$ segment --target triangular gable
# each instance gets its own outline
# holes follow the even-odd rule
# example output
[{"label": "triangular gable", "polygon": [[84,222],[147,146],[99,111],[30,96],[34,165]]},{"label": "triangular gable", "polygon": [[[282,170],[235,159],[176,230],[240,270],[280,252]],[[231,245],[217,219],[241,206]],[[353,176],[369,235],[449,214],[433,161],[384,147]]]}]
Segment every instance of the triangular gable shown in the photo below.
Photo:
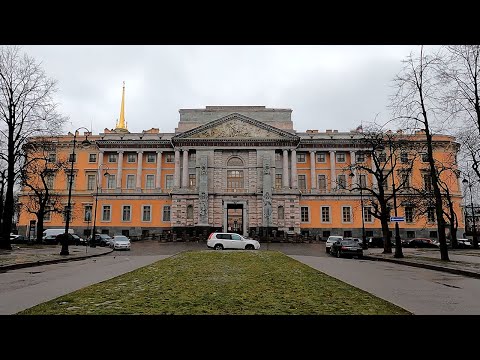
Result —
[{"label": "triangular gable", "polygon": [[173,139],[248,139],[295,140],[299,138],[295,135],[290,133],[237,113],[234,113],[218,119],[201,126],[185,132],[174,137]]}]

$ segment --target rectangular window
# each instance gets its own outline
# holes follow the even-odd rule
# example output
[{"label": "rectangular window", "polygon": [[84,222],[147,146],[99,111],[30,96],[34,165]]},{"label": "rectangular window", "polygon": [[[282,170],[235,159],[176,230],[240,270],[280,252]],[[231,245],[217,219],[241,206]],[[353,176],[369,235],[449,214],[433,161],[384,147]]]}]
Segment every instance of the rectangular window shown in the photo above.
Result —
[{"label": "rectangular window", "polygon": [[133,153],[129,153],[128,155],[127,153],[127,162],[130,163],[134,163],[136,162],[137,154]]},{"label": "rectangular window", "polygon": [[74,163],[76,162],[77,154],[73,154],[73,153],[69,155],[69,162],[74,162]]},{"label": "rectangular window", "polygon": [[144,186],[148,189],[153,189],[155,186],[155,175],[151,174],[147,174],[146,177],[146,186]]},{"label": "rectangular window", "polygon": [[364,208],[364,212],[363,214],[364,218],[364,222],[371,223],[373,222],[373,219],[371,211],[372,208],[368,206],[365,206]]},{"label": "rectangular window", "polygon": [[102,221],[110,221],[111,219],[111,206],[109,205],[103,205],[102,208]]},{"label": "rectangular window", "polygon": [[409,206],[407,207],[405,207],[405,221],[408,223],[412,223],[413,221],[413,207]]},{"label": "rectangular window", "polygon": [[323,238],[329,239],[328,238],[331,234],[331,232],[329,231],[323,231],[322,234]]},{"label": "rectangular window", "polygon": [[111,174],[107,175],[107,188],[110,189],[114,189],[116,186],[116,177],[117,176]]},{"label": "rectangular window", "polygon": [[431,176],[428,174],[424,174],[423,177],[424,186],[424,190],[429,192],[432,191],[432,187]]},{"label": "rectangular window", "polygon": [[44,219],[44,221],[51,221],[51,207],[49,206],[45,206]]},{"label": "rectangular window", "polygon": [[317,164],[318,163],[326,163],[326,153],[324,152],[317,152],[316,157]]},{"label": "rectangular window", "polygon": [[400,186],[404,188],[409,188],[410,186],[410,177],[408,173],[402,173],[401,176],[401,182]]},{"label": "rectangular window", "polygon": [[404,152],[402,152],[400,156],[401,163],[408,163],[408,153]]},{"label": "rectangular window", "polygon": [[346,175],[341,174],[343,175],[338,175],[337,178],[338,183],[337,184],[338,189],[346,189]]},{"label": "rectangular window", "polygon": [[49,162],[53,163],[56,162],[56,153],[49,153],[48,156],[48,162]]},{"label": "rectangular window", "polygon": [[386,153],[384,152],[382,152],[378,154],[378,161],[381,162],[386,162]]},{"label": "rectangular window", "polygon": [[131,189],[135,188],[135,175],[131,174],[128,174],[127,177],[127,189]]},{"label": "rectangular window", "polygon": [[306,153],[302,152],[299,152],[295,155],[297,155],[297,163],[306,163]]},{"label": "rectangular window", "polygon": [[96,176],[94,174],[90,174],[88,175],[87,176],[87,190],[95,190],[95,180]]},{"label": "rectangular window", "polygon": [[131,221],[131,206],[129,205],[124,205],[122,209],[122,221],[128,222]]},{"label": "rectangular window", "polygon": [[70,180],[71,182],[72,189],[75,189],[75,174],[71,175],[67,175],[67,181],[66,179],[67,183],[67,188],[66,186],[67,190],[68,190],[70,186]]},{"label": "rectangular window", "polygon": [[163,221],[166,222],[170,222],[171,220],[171,211],[170,206],[164,206],[163,209]]},{"label": "rectangular window", "polygon": [[322,222],[325,223],[329,223],[330,221],[330,207],[326,206],[322,206],[321,209]]},{"label": "rectangular window", "polygon": [[356,161],[357,163],[361,163],[365,161],[365,155],[366,154],[358,152],[360,153],[356,153]]},{"label": "rectangular window", "polygon": [[196,187],[196,174],[189,174],[189,186],[192,190],[193,189]]},{"label": "rectangular window", "polygon": [[279,206],[278,209],[278,220],[284,220],[284,208],[283,206]]},{"label": "rectangular window", "polygon": [[48,173],[45,177],[45,182],[48,189],[52,190],[54,187],[54,177],[55,177],[52,173]]},{"label": "rectangular window", "polygon": [[429,237],[432,238],[437,238],[438,236],[438,235],[437,231],[430,231],[429,233]]},{"label": "rectangular window", "polygon": [[348,238],[352,237],[352,231],[348,230],[344,230],[344,238]]},{"label": "rectangular window", "polygon": [[433,207],[428,207],[427,210],[427,216],[428,222],[435,222],[435,208]]},{"label": "rectangular window", "polygon": [[275,152],[275,160],[277,161],[281,161],[282,159],[282,154],[279,152]]},{"label": "rectangular window", "polygon": [[196,161],[196,152],[192,152],[190,153],[189,154],[189,161]]},{"label": "rectangular window", "polygon": [[306,175],[298,175],[298,185],[299,189],[304,190],[306,190]]},{"label": "rectangular window", "polygon": [[415,231],[407,231],[407,238],[415,238]]},{"label": "rectangular window", "polygon": [[92,205],[86,205],[84,208],[84,221],[87,222],[91,222],[93,220],[92,213]]},{"label": "rectangular window", "polygon": [[193,207],[192,205],[188,205],[187,208],[187,219],[193,219],[194,215],[193,217]]},{"label": "rectangular window", "polygon": [[117,154],[113,153],[112,153],[108,155],[108,162],[111,163],[116,163],[117,161]]},{"label": "rectangular window", "polygon": [[318,175],[318,188],[321,190],[325,191],[326,189],[326,175]]},{"label": "rectangular window", "polygon": [[165,188],[168,189],[172,189],[174,184],[174,176],[172,175],[166,175],[165,178]]},{"label": "rectangular window", "polygon": [[244,185],[244,183],[243,170],[228,170],[227,173],[227,189],[243,189]]},{"label": "rectangular window", "polygon": [[97,161],[97,154],[89,154],[89,162],[92,163],[96,163]]},{"label": "rectangular window", "polygon": [[366,175],[362,174],[360,175],[359,176],[360,184],[359,184],[362,189],[365,189],[366,187]]},{"label": "rectangular window", "polygon": [[308,207],[301,207],[301,222],[308,222],[309,220],[309,216]]},{"label": "rectangular window", "polygon": [[346,223],[350,223],[351,221],[351,207],[347,206],[343,206],[342,209],[343,222]]},{"label": "rectangular window", "polygon": [[165,162],[168,163],[174,163],[175,159],[174,157],[174,153],[166,153],[165,156]]},{"label": "rectangular window", "polygon": [[67,216],[68,213],[69,215],[69,221],[73,220],[72,219],[72,212],[73,212],[72,210],[68,211],[68,206],[66,206],[64,207],[63,216],[63,221],[66,222]]},{"label": "rectangular window", "polygon": [[282,174],[275,174],[275,188],[277,189],[281,189],[282,187]]},{"label": "rectangular window", "polygon": [[421,157],[422,162],[428,162],[428,155],[427,153],[423,153],[422,152]]},{"label": "rectangular window", "polygon": [[156,161],[156,154],[154,153],[147,153],[146,156],[146,162],[149,163],[155,163]]},{"label": "rectangular window", "polygon": [[341,152],[337,153],[336,154],[336,162],[339,163],[344,163],[346,162],[346,158],[345,153]]},{"label": "rectangular window", "polygon": [[149,205],[146,205],[142,206],[142,221],[151,221],[151,206]]}]

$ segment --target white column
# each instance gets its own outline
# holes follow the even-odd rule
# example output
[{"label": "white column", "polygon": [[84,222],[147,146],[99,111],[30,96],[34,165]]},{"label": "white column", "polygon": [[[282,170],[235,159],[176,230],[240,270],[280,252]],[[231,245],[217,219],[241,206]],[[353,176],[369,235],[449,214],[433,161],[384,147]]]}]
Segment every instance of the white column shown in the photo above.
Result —
[{"label": "white column", "polygon": [[283,151],[283,186],[284,188],[288,188],[289,186],[288,166],[288,151],[289,150],[285,149]]},{"label": "white column", "polygon": [[291,153],[291,182],[293,190],[298,188],[297,170],[297,166],[296,150],[292,150]]},{"label": "white column", "polygon": [[139,150],[141,151],[137,151],[137,170],[136,183],[136,187],[137,189],[141,189],[142,188],[141,183],[142,185],[142,178],[143,158],[143,151]]},{"label": "white column", "polygon": [[97,185],[98,183],[100,187],[101,185],[101,181],[100,183],[101,177],[101,168],[103,164],[103,159],[104,155],[103,151],[100,151],[98,155],[98,163],[97,180]]},{"label": "white column", "polygon": [[162,151],[157,151],[157,162],[156,177],[156,181],[155,185],[156,189],[161,189],[161,174],[162,156]]},{"label": "white column", "polygon": [[182,188],[188,188],[188,150],[184,150],[183,153],[183,164],[182,183]]},{"label": "white column", "polygon": [[123,161],[123,156],[124,152],[122,151],[118,151],[118,157],[117,170],[117,174],[116,185],[117,189],[121,189],[122,187],[122,179]]},{"label": "white column", "polygon": [[176,188],[180,188],[180,150],[175,149],[175,163],[174,182],[174,187]]},{"label": "white column", "polygon": [[356,160],[355,151],[350,151],[351,164],[352,168],[351,166],[352,171],[355,176],[350,180],[352,181],[351,183],[352,189],[354,186],[354,184],[358,183],[358,184],[360,183],[360,179],[357,179],[357,170],[355,166],[356,162]]},{"label": "white column", "polygon": [[330,179],[330,187],[331,191],[334,191],[336,182],[335,173],[335,167],[336,161],[335,156],[336,152],[333,150],[332,150],[329,152],[330,156],[330,172],[331,170]]},{"label": "white column", "polygon": [[316,158],[315,160],[316,152],[314,151],[310,151],[310,158],[311,176],[311,190],[315,189],[317,188],[316,181],[316,170],[315,172]]}]

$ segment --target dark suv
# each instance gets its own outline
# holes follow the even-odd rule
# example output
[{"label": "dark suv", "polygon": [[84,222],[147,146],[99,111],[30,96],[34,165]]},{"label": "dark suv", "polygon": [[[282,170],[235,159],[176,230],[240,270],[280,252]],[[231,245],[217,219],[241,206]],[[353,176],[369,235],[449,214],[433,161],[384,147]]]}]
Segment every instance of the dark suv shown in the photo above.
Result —
[{"label": "dark suv", "polygon": [[384,241],[383,237],[369,237],[367,240],[368,246],[371,247],[384,247]]}]

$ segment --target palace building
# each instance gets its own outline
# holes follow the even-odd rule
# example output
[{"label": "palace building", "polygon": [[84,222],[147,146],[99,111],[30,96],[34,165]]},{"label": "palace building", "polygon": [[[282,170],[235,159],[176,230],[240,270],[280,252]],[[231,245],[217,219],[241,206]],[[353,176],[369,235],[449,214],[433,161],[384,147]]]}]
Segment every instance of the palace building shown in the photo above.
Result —
[{"label": "palace building", "polygon": [[[157,127],[139,132],[129,132],[125,120],[123,92],[120,116],[115,128],[96,135],[86,132],[76,134],[77,143],[71,196],[72,212],[71,227],[79,235],[90,234],[94,221],[97,231],[112,235],[145,236],[158,235],[167,231],[195,235],[208,233],[213,230],[230,231],[248,235],[274,231],[278,234],[299,234],[318,235],[324,239],[330,235],[362,237],[362,222],[368,236],[381,236],[380,222],[365,208],[363,222],[360,193],[351,189],[353,178],[347,169],[358,160],[357,152],[362,150],[360,130],[347,132],[308,130],[301,132],[295,130],[291,117],[292,109],[267,108],[263,106],[208,106],[204,109],[179,109],[180,119],[174,133],[161,133]],[[412,216],[416,209],[399,203],[398,216],[404,216],[406,221],[400,224],[401,237],[436,237],[436,222],[430,211],[420,216]],[[452,136],[435,135],[435,154],[437,158],[456,157],[458,145]],[[72,150],[74,133],[49,139],[53,145],[50,156],[55,159],[68,157]],[[63,206],[67,205],[69,171],[60,171],[49,179],[49,186],[61,199]],[[25,208],[30,192],[24,187],[20,197],[21,208],[18,226],[20,233],[26,233],[36,219],[35,215],[28,213]],[[448,181],[457,214],[461,214],[462,193],[458,179],[454,177]],[[44,223],[45,228],[60,228],[65,226],[65,213],[48,213]],[[411,183],[424,182],[424,164],[413,167]],[[378,186],[371,175],[366,174],[362,180],[372,187]],[[422,141],[424,137],[421,132],[410,136],[412,141]],[[86,136],[91,144],[85,148],[79,144]],[[463,227],[463,219],[459,216],[459,229]],[[384,191],[392,191],[387,183]],[[360,160],[372,163],[370,158]]]}]

